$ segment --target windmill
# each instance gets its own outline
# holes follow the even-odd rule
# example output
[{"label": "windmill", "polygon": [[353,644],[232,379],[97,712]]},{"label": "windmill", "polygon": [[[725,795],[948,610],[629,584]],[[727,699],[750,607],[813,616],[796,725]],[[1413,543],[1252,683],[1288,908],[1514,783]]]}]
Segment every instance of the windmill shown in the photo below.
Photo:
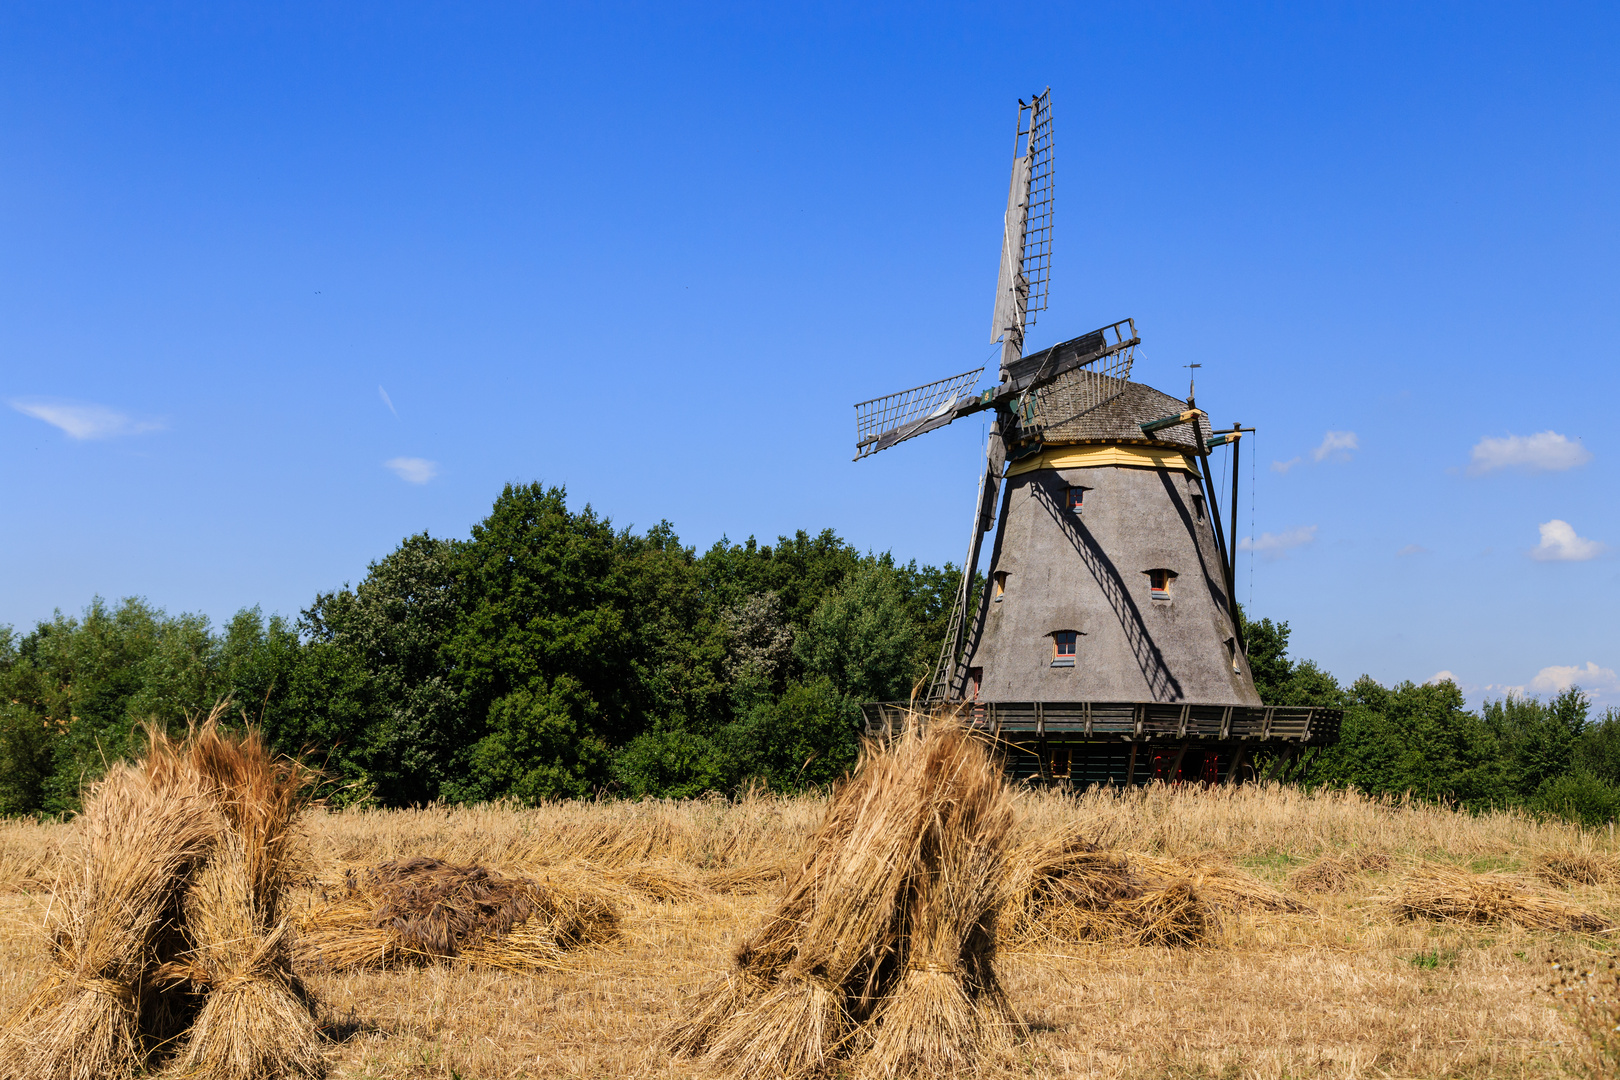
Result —
[{"label": "windmill", "polygon": [[[1140,335],[1129,317],[1025,356],[1025,331],[1046,307],[1052,252],[1055,171],[1049,88],[1019,104],[990,339],[1001,344],[997,381],[981,389],[984,367],[857,404],[857,461],[976,413],[989,414],[989,433],[962,573],[926,698],[964,704],[1012,750],[1014,774],[1072,784],[1187,779],[1239,781],[1262,759],[1279,775],[1338,736],[1338,709],[1264,707],[1249,669],[1234,593],[1238,450],[1242,425],[1216,432],[1190,392],[1184,401],[1129,379]],[[1232,533],[1223,536],[1209,454],[1223,444],[1232,447]],[[892,729],[906,703],[863,705],[869,731]],[[984,590],[974,590],[985,538],[995,532]]]}]

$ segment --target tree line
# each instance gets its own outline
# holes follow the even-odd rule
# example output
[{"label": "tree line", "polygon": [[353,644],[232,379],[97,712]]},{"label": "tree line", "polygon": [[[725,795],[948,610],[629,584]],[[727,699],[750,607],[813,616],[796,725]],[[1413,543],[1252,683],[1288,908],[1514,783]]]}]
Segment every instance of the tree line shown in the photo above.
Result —
[{"label": "tree line", "polygon": [[[667,521],[640,534],[568,505],[563,488],[509,484],[466,539],[409,536],[353,586],[319,594],[296,620],[245,609],[217,629],[202,615],[169,615],[139,599],[94,602],[78,617],[58,615],[23,634],[0,626],[0,813],[57,815],[75,810],[81,785],[136,748],[143,722],[173,727],[227,697],[282,750],[309,755],[331,778],[333,797],[390,805],[617,796],[687,797],[757,785],[783,791],[825,785],[843,774],[858,753],[859,701],[904,699],[931,671],[946,625],[959,571],[860,552],[830,530],[782,537],[773,545],[723,540],[701,554],[682,544]],[[1313,663],[1289,658],[1287,623],[1248,622],[1251,665],[1268,704],[1338,704],[1347,709],[1342,742],[1314,759],[1305,781],[1451,800],[1468,807],[1519,804],[1599,821],[1620,814],[1620,719],[1613,710],[1596,720],[1577,689],[1549,700],[1507,698],[1470,712],[1455,685],[1383,687],[1366,676],[1345,688]]]}]

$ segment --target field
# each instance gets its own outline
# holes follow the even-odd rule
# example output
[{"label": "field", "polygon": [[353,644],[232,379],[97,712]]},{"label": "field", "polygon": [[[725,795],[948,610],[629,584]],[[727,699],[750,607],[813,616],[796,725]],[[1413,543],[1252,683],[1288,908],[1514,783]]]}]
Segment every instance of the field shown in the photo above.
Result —
[{"label": "field", "polygon": [[[1596,958],[1608,949],[1606,935],[1528,930],[1510,921],[1479,923],[1401,917],[1390,903],[1416,871],[1433,864],[1520,875],[1530,892],[1568,901],[1620,922],[1620,887],[1612,880],[1558,887],[1534,876],[1551,856],[1586,855],[1593,866],[1610,866],[1614,836],[1506,813],[1470,817],[1434,807],[1384,804],[1359,797],[1250,786],[1234,789],[1152,789],[1120,795],[1020,795],[1020,836],[1043,836],[1078,823],[1093,840],[1131,856],[1221,867],[1259,880],[1298,902],[1293,912],[1226,903],[1203,948],[1175,948],[1039,938],[1004,947],[998,964],[1030,1036],[980,1069],[984,1076],[1225,1077],[1464,1077],[1561,1075],[1579,1038],[1545,991],[1548,955]],[[305,911],[349,869],[420,854],[599,889],[621,909],[623,931],[616,943],[566,953],[556,969],[524,974],[452,962],[392,971],[310,975],[333,1046],[334,1077],[688,1076],[702,1071],[657,1052],[654,1039],[699,987],[725,969],[732,944],[764,913],[825,804],[816,798],[754,798],[676,803],[571,803],[526,810],[507,807],[316,813],[306,818],[308,879],[298,898]],[[14,1009],[46,966],[40,927],[66,825],[0,824],[0,1010]],[[1334,893],[1290,885],[1290,874],[1323,855],[1346,855],[1366,865]]]}]

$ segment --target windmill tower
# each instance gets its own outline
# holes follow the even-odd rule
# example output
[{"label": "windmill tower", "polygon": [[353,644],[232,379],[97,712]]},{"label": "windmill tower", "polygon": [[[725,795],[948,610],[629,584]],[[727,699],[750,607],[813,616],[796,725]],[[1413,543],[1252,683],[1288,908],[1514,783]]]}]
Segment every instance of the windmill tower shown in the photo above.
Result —
[{"label": "windmill tower", "polygon": [[[1138,333],[1130,318],[1025,356],[1025,330],[1046,307],[1053,225],[1053,145],[1049,88],[1020,105],[990,340],[1002,345],[997,383],[978,390],[984,367],[857,405],[857,460],[972,414],[988,411],[992,418],[962,577],[927,697],[970,703],[974,716],[1013,749],[1010,765],[1016,775],[1078,785],[1196,779],[1233,783],[1253,774],[1257,761],[1282,774],[1311,749],[1337,740],[1338,709],[1264,707],[1250,673],[1233,591],[1238,442],[1245,428],[1215,432],[1190,391],[1185,401],[1130,379]],[[1208,459],[1217,446],[1231,447],[1233,535],[1224,537]],[[877,702],[864,707],[869,730],[892,727],[905,705]],[[995,531],[984,589],[974,590],[984,540]]]}]

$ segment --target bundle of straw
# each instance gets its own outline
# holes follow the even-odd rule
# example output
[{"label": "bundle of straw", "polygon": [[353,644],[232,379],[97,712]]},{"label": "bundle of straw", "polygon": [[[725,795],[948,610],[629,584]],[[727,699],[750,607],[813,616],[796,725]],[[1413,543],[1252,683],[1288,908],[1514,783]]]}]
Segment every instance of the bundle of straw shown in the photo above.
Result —
[{"label": "bundle of straw", "polygon": [[699,995],[687,1019],[664,1034],[663,1045],[678,1056],[703,1056],[736,1077],[795,1076],[821,1071],[868,1049],[864,1071],[883,1076],[953,1067],[972,1061],[989,1042],[1015,1027],[994,970],[995,914],[1011,806],[1001,772],[985,746],[950,716],[918,719],[885,747],[867,745],[856,773],[839,787],[775,911],[737,949],[731,971]]},{"label": "bundle of straw", "polygon": [[343,891],[331,902],[311,914],[300,927],[299,957],[332,969],[380,968],[422,963],[459,956],[471,962],[524,970],[553,964],[565,949],[607,941],[617,934],[618,914],[608,901],[588,891],[545,886],[526,878],[508,877],[477,866],[452,864],[433,858],[422,857],[386,863],[362,872],[349,871]]},{"label": "bundle of straw", "polygon": [[213,1080],[318,1076],[326,1067],[312,1001],[292,971],[287,941],[289,927],[280,910],[297,849],[296,817],[309,801],[314,774],[295,761],[274,756],[256,732],[231,737],[218,730],[219,709],[192,737],[185,751],[186,762],[210,788],[226,824],[216,853],[185,899],[185,925],[194,945],[178,963],[167,964],[161,972],[206,994],[181,1056],[188,1076]]},{"label": "bundle of straw", "polygon": [[1252,876],[1225,865],[1188,857],[1173,860],[1140,855],[1132,857],[1133,866],[1150,888],[1187,881],[1205,902],[1213,908],[1235,911],[1260,911],[1278,913],[1305,914],[1311,911],[1308,906]]},{"label": "bundle of straw", "polygon": [[1012,942],[1022,946],[1115,938],[1128,928],[1125,905],[1140,898],[1145,890],[1123,855],[1103,850],[1086,839],[1076,827],[1066,831],[1033,837],[1011,850],[1003,883],[1003,928]]},{"label": "bundle of straw", "polygon": [[1378,872],[1388,870],[1393,862],[1388,855],[1376,852],[1353,852],[1342,855],[1325,854],[1289,875],[1288,884],[1299,891],[1318,893],[1334,893],[1346,890],[1356,875],[1365,872]]},{"label": "bundle of straw", "polygon": [[1565,851],[1556,851],[1539,854],[1533,862],[1532,867],[1537,876],[1552,885],[1563,888],[1579,885],[1590,886],[1611,883],[1618,877],[1616,864],[1612,859],[1589,852]]},{"label": "bundle of straw", "polygon": [[1511,875],[1498,873],[1476,874],[1460,868],[1445,866],[1426,866],[1413,873],[1389,902],[1395,913],[1410,918],[1424,917],[1438,920],[1481,923],[1507,921],[1529,929],[1566,930],[1597,932],[1612,928],[1610,921],[1595,913],[1558,898],[1542,894]]},{"label": "bundle of straw", "polygon": [[150,769],[118,764],[88,792],[76,835],[72,877],[59,884],[50,916],[52,970],[0,1036],[0,1076],[61,1080],[104,1080],[134,1075],[154,1047],[142,1019],[162,996],[149,977],[173,931],[178,900],[214,844],[219,827],[209,792],[198,776],[164,761],[152,761]]}]

